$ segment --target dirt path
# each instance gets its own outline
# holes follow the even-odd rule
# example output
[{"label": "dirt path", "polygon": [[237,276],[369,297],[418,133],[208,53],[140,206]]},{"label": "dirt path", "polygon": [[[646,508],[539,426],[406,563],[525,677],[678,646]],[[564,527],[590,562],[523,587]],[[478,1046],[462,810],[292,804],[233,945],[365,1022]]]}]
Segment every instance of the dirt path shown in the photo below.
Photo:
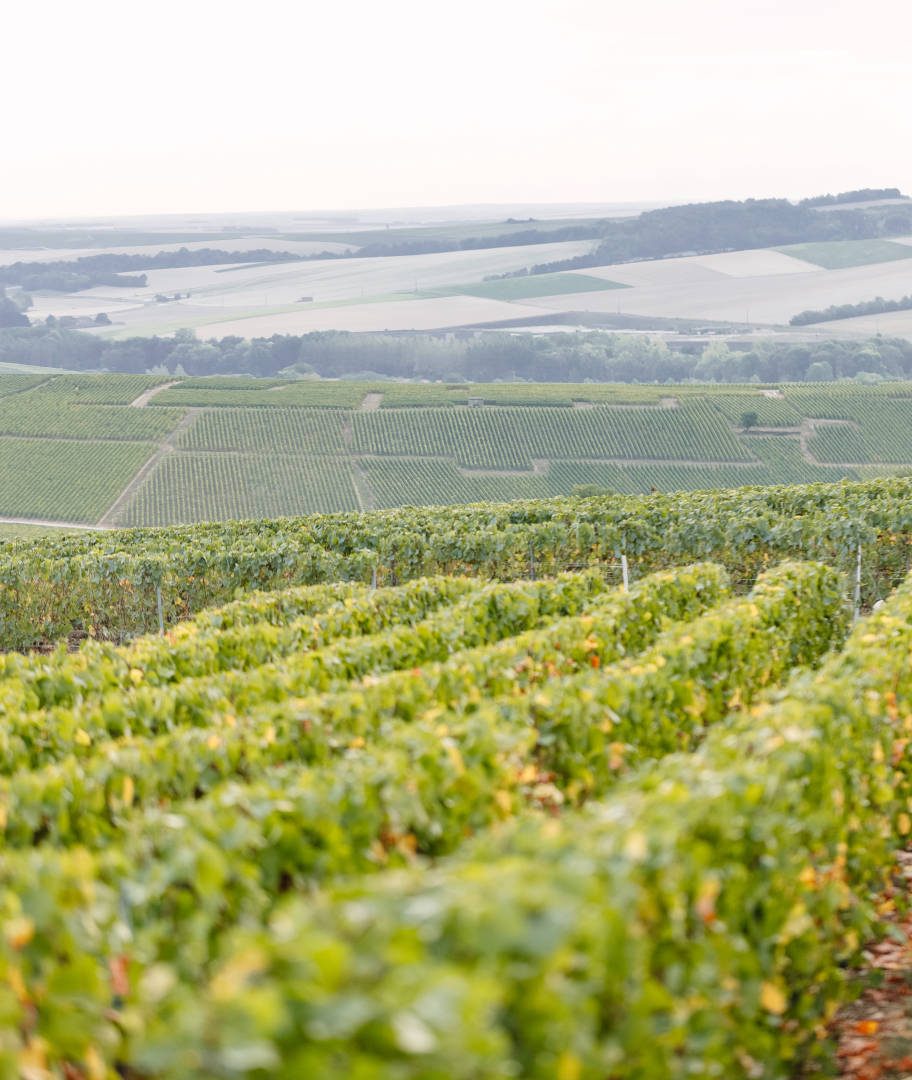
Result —
[{"label": "dirt path", "polygon": [[359,504],[362,510],[367,510],[371,511],[375,510],[375,502],[373,492],[370,485],[368,476],[361,467],[359,461],[353,458],[352,465],[356,480],[355,486],[358,493]]},{"label": "dirt path", "polygon": [[360,404],[360,411],[373,411],[379,409],[383,394],[381,393],[368,393]]},{"label": "dirt path", "polygon": [[130,403],[130,407],[138,407],[136,408],[146,407],[150,399],[159,392],[169,387],[176,385],[180,380],[175,381],[163,384],[153,387],[146,391],[136,399]]},{"label": "dirt path", "polygon": [[38,519],[17,518],[9,517],[0,517],[0,524],[34,525],[35,526],[61,528],[94,531],[106,528],[106,526],[67,522],[54,521]]},{"label": "dirt path", "polygon": [[880,1077],[904,1078],[912,1072],[912,913],[896,911],[896,902],[909,901],[909,886],[912,875],[912,852],[896,852],[897,865],[892,884],[884,892],[880,909],[885,936],[881,940],[869,943],[862,953],[864,966],[850,973],[852,977],[866,986],[858,1000],[841,1008],[829,1025],[829,1036],[838,1042],[836,1057],[839,1077],[843,1080],[873,1080]]},{"label": "dirt path", "polygon": [[[459,466],[453,456],[409,455],[402,454],[388,455],[362,454],[361,457],[382,460],[393,458],[397,460],[432,461],[443,461],[453,463],[459,472],[465,477],[498,476],[529,477],[548,474],[551,459],[533,459],[533,471],[520,470],[474,469]],[[699,467],[726,467],[749,468],[763,464],[758,461],[704,461],[692,459],[593,459],[576,458],[555,460],[570,460],[574,463],[587,464],[610,464],[620,466],[631,466],[648,465],[669,467],[681,465]]]},{"label": "dirt path", "polygon": [[115,527],[115,519],[117,514],[124,506],[164,456],[176,449],[175,443],[179,434],[188,427],[203,409],[199,407],[188,408],[185,416],[138,472],[99,521],[97,527],[106,528]]}]

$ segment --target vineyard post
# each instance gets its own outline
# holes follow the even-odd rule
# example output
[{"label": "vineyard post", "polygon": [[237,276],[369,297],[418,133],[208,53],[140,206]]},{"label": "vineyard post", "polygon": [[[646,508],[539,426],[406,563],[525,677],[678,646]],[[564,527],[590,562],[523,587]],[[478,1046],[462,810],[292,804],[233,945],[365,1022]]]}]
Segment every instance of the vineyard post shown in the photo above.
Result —
[{"label": "vineyard post", "polygon": [[372,589],[377,590],[377,571],[375,566],[372,573]]},{"label": "vineyard post", "polygon": [[622,554],[621,557],[623,580],[623,586],[625,594],[629,593],[628,567],[626,554]]},{"label": "vineyard post", "polygon": [[161,587],[156,585],[157,604],[159,627],[159,632],[162,637],[164,633]]},{"label": "vineyard post", "polygon": [[854,619],[857,621],[859,617],[860,601],[861,573],[862,547],[859,543],[857,554],[856,582],[855,587]]},{"label": "vineyard post", "polygon": [[534,553],[534,534],[531,534],[529,543],[530,557],[531,579],[532,581],[536,581]]}]

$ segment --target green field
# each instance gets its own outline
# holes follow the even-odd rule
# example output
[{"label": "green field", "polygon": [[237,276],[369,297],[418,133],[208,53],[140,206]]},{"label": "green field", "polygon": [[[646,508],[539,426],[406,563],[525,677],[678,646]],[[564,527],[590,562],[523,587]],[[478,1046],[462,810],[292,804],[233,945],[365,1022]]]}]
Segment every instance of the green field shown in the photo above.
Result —
[{"label": "green field", "polygon": [[772,249],[827,269],[844,269],[912,258],[912,250],[909,246],[882,239],[835,241],[788,245]]},{"label": "green field", "polygon": [[466,295],[507,301],[554,295],[570,294],[628,288],[630,286],[579,273],[553,273],[487,281],[479,284],[458,285],[423,293],[422,295]]}]

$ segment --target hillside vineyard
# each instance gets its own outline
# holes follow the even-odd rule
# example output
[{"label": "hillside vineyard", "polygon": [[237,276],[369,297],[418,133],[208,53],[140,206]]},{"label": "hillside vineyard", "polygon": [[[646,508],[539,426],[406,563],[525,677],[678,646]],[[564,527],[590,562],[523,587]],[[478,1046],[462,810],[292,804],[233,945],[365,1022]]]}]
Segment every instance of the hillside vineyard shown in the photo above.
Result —
[{"label": "hillside vineyard", "polygon": [[[87,638],[78,650],[0,655],[0,864],[4,910],[0,948],[1,1058],[12,1075],[38,1060],[46,1072],[174,1078],[323,1076],[584,1078],[688,1075],[789,1077],[832,1058],[826,1023],[853,991],[847,975],[892,916],[882,892],[911,828],[910,701],[912,481],[893,478],[864,482],[430,508],[75,534],[0,543],[0,642],[7,651],[76,632]],[[852,628],[854,567],[863,566],[860,609],[888,600]]]},{"label": "hillside vineyard", "polygon": [[[407,505],[441,505],[570,495],[576,485],[590,484],[628,494],[823,482],[891,475],[912,467],[912,383],[785,383],[776,385],[424,384],[183,378],[115,374],[42,376],[0,375],[0,473],[0,517],[90,525],[158,526],[206,521],[384,509]],[[482,407],[468,406],[469,397],[482,399]]]}]

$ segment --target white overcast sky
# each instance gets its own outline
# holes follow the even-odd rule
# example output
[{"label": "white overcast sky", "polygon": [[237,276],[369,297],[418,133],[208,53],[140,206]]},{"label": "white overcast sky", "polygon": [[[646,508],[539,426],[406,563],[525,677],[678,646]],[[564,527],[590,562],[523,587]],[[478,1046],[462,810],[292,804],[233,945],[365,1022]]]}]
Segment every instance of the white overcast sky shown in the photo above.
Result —
[{"label": "white overcast sky", "polygon": [[3,23],[0,219],[88,215],[436,206],[488,202],[692,200],[775,196],[798,197],[865,186],[898,186],[912,195],[909,107],[912,102],[912,2],[905,0],[440,0],[159,0],[145,5],[108,0],[34,0],[5,8]]}]

